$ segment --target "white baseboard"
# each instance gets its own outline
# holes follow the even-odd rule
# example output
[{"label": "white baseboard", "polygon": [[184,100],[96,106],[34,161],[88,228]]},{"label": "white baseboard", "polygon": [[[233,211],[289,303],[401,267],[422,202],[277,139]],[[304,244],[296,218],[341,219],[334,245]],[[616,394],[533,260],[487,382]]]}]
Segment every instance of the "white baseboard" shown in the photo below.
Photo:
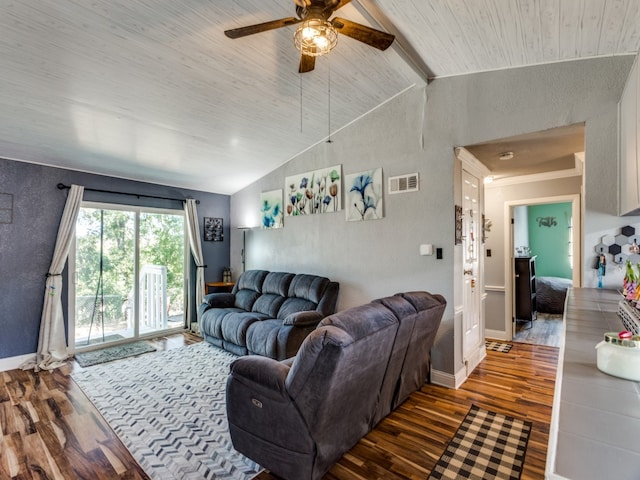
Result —
[{"label": "white baseboard", "polygon": [[35,360],[35,353],[31,353],[33,354],[28,354],[0,359],[0,372],[17,369],[24,363],[31,360]]},{"label": "white baseboard", "polygon": [[466,370],[464,366],[453,375],[448,373],[436,370],[431,370],[431,374],[430,383],[452,389],[457,389],[467,380]]},{"label": "white baseboard", "polygon": [[458,370],[454,375],[437,370],[431,370],[431,383],[453,389],[457,389],[465,382],[469,375],[486,357],[486,349],[483,342],[477,350],[472,354],[463,367]]},{"label": "white baseboard", "polygon": [[509,340],[507,337],[507,332],[503,331],[495,330],[485,329],[485,338],[488,338],[498,340]]},{"label": "white baseboard", "polygon": [[432,369],[430,375],[430,383],[441,386],[449,388],[455,388],[455,379],[454,375],[440,371]]},{"label": "white baseboard", "polygon": [[474,370],[486,357],[486,349],[484,341],[473,353],[467,360],[467,376],[474,371]]}]

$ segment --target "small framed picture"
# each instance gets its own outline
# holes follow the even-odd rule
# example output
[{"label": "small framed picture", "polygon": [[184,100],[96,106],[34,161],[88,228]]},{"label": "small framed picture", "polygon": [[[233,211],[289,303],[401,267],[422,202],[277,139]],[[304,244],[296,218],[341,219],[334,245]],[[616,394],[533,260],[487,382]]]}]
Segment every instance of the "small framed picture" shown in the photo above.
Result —
[{"label": "small framed picture", "polygon": [[455,205],[455,245],[459,245],[462,244],[462,221],[463,217],[462,206]]},{"label": "small framed picture", "polygon": [[204,217],[204,241],[223,241],[223,218]]}]

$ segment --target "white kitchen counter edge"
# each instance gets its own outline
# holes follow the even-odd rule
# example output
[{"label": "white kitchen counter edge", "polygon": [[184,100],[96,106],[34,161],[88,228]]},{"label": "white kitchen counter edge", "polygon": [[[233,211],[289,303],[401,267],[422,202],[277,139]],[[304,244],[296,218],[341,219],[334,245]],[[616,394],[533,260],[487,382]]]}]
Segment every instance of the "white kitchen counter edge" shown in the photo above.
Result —
[{"label": "white kitchen counter edge", "polygon": [[570,286],[565,297],[563,320],[563,331],[559,349],[553,402],[546,461],[545,472],[545,479],[550,480],[570,480],[554,472],[555,471],[558,435],[562,384],[566,333],[566,317],[567,307],[570,291],[574,288]]}]

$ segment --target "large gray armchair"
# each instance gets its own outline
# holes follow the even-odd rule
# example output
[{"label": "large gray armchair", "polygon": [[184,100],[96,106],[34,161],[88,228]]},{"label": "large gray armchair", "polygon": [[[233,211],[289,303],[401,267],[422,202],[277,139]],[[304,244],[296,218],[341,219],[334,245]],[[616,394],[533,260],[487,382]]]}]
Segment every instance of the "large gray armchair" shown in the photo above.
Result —
[{"label": "large gray armchair", "polygon": [[228,422],[234,448],[280,477],[289,480],[313,480],[321,478],[341,456],[353,446],[383,418],[427,380],[429,368],[429,354],[446,305],[444,297],[424,292],[410,292],[382,299],[329,316],[304,340],[295,358],[280,362],[257,356],[242,357],[232,364],[226,390]]}]

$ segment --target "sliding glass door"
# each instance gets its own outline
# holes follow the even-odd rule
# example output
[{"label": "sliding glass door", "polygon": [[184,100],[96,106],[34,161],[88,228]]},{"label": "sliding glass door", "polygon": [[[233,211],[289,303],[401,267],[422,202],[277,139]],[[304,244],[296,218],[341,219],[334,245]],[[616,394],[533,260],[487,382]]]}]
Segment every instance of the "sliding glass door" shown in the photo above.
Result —
[{"label": "sliding glass door", "polygon": [[185,219],[182,211],[162,210],[85,202],[81,207],[76,225],[74,249],[70,256],[71,283],[69,300],[70,322],[70,333],[75,350],[89,349],[102,344],[127,341],[138,337],[149,336],[173,329],[183,329],[185,324],[185,268],[188,251],[185,232]]}]

